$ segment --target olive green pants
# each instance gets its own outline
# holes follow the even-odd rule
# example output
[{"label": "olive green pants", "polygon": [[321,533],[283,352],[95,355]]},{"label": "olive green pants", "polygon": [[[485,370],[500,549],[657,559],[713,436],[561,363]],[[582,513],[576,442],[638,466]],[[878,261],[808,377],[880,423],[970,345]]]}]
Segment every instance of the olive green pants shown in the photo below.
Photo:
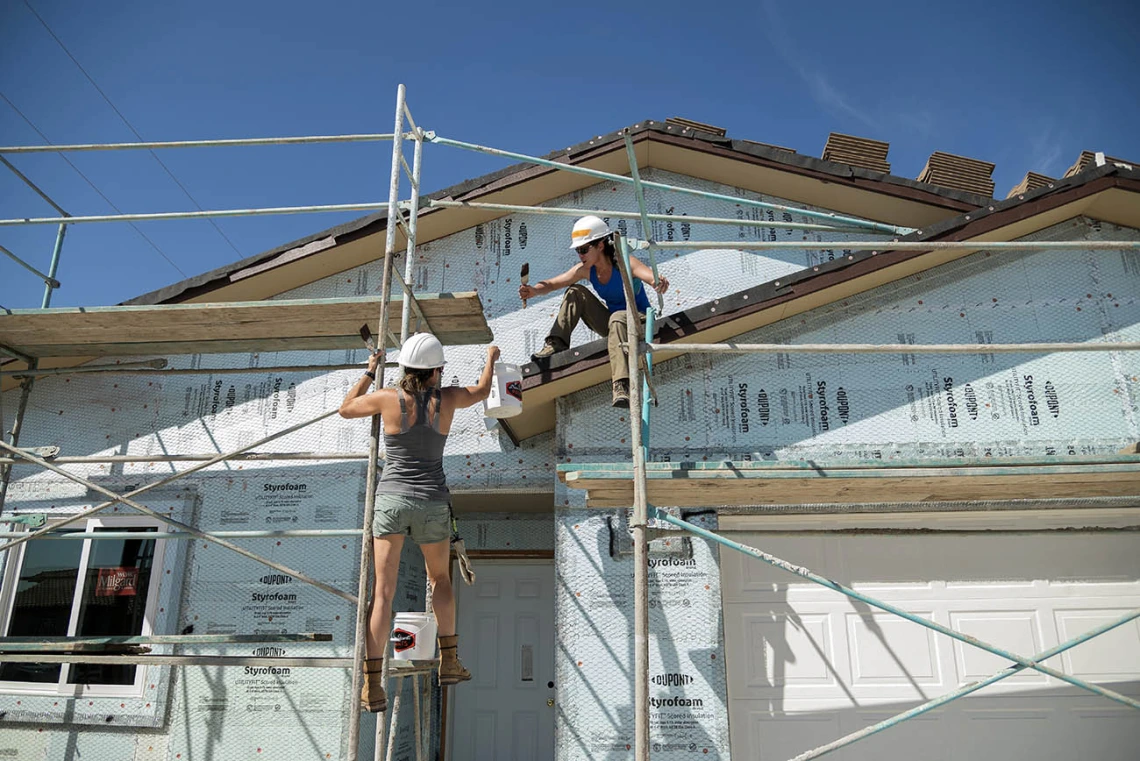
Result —
[{"label": "olive green pants", "polygon": [[[627,314],[625,310],[611,314],[601,300],[584,285],[574,284],[566,289],[558,314],[547,339],[560,341],[563,346],[569,347],[571,334],[580,321],[584,321],[588,328],[599,335],[607,338],[607,349],[613,381],[628,380],[629,374],[627,350],[621,345],[628,340]],[[641,315],[643,326],[645,317]]]}]

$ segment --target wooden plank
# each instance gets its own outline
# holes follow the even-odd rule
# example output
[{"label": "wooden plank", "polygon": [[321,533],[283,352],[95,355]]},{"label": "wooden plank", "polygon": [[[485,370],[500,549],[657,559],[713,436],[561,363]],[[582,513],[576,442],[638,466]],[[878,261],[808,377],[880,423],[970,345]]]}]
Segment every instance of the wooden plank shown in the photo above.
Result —
[{"label": "wooden plank", "polygon": [[[135,306],[17,310],[0,315],[0,342],[36,357],[90,356],[115,356],[145,354],[235,353],[290,350],[352,349],[360,347],[359,326],[378,322],[381,300],[377,297],[358,298]],[[421,294],[416,297],[428,322],[427,330],[436,334],[445,345],[486,343],[492,339],[478,294],[471,292],[448,294]],[[401,299],[393,299],[389,307],[389,317],[399,320],[402,307]]]},{"label": "wooden plank", "polygon": [[[884,478],[873,482],[859,479],[846,479],[823,481],[751,480],[747,482],[707,480],[696,480],[682,484],[650,483],[647,491],[649,503],[661,506],[694,506],[834,503],[838,504],[880,502],[889,494],[891,501],[903,502],[1093,497],[1098,496],[1134,496],[1140,491],[1140,481],[1129,483],[1126,488],[1094,476],[1083,479],[1059,479],[1049,484],[1034,476],[1001,477],[964,479],[949,478],[933,479]],[[587,507],[629,507],[633,500],[632,480],[622,488],[595,489],[585,483],[568,485],[588,490]]]},{"label": "wooden plank", "polygon": [[[822,467],[817,461],[792,460],[731,462],[727,461],[669,462],[651,462],[646,464],[647,476],[651,478],[679,478],[703,471],[714,474],[732,473],[734,477],[742,478],[750,475],[784,471],[826,476],[849,470],[873,470],[887,472],[916,469],[942,469],[953,470],[987,468],[1002,469],[1025,468],[1067,468],[1075,466],[1111,465],[1140,467],[1140,457],[1131,457],[1132,451],[1126,450],[1118,453],[1101,455],[1069,455],[1044,459],[1036,457],[964,457],[946,458],[936,462],[929,459],[906,458],[894,460],[853,460]],[[560,474],[585,470],[592,474],[619,473],[625,474],[632,469],[628,462],[565,464],[557,466]]]},{"label": "wooden plank", "polygon": [[[1044,465],[921,467],[793,468],[753,468],[751,463],[715,464],[709,467],[657,468],[647,470],[647,491],[649,503],[664,506],[696,506],[882,502],[886,496],[893,502],[1103,497],[1140,495],[1140,458],[1120,456],[1116,462]],[[626,464],[560,466],[560,475],[569,487],[586,489],[588,507],[629,507],[633,498],[632,469]]]}]

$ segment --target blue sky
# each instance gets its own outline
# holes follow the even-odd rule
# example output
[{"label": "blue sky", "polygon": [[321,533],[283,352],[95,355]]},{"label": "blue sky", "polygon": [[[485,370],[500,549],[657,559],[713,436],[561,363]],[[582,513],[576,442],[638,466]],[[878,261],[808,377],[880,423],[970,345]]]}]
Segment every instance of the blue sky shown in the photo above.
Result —
[{"label": "blue sky", "polygon": [[[404,82],[417,123],[444,136],[538,155],[644,119],[680,116],[726,127],[730,136],[783,145],[818,157],[831,130],[888,141],[893,174],[916,178],[931,151],[942,150],[992,161],[998,198],[1031,170],[1059,177],[1084,148],[1140,160],[1140,14],[1135,4],[1106,0],[1081,3],[1001,2],[983,4],[893,2],[831,3],[526,3],[228,2],[167,3],[6,0],[0,8],[0,144],[124,142],[137,139],[115,109],[148,141],[391,131],[396,84]],[[159,151],[168,172],[146,151],[67,155],[97,189],[57,155],[11,156],[10,161],[73,214],[158,211],[358,202],[386,199],[390,144]],[[75,225],[68,231],[53,306],[113,304],[359,216],[352,214],[196,221]],[[504,161],[431,145],[425,152],[424,187],[428,192],[501,167]],[[5,257],[0,257],[0,305],[10,308],[40,307],[42,284]],[[46,271],[55,227],[0,228],[0,244]],[[51,208],[0,166],[0,218],[56,216]]]}]

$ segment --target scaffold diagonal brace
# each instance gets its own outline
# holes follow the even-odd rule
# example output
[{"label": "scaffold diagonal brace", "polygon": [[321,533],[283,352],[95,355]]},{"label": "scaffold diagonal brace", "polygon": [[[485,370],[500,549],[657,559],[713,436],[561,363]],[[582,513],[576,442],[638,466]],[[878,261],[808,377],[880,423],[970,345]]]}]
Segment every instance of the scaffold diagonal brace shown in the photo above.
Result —
[{"label": "scaffold diagonal brace", "polygon": [[34,358],[8,346],[0,344],[0,354],[3,354],[26,363],[30,366],[34,364],[35,360]]},{"label": "scaffold diagonal brace", "polygon": [[[0,447],[12,453],[99,493],[169,525],[191,534],[200,539],[218,544],[247,558],[258,562],[339,597],[353,604],[357,603],[357,597],[311,577],[306,574],[263,557],[229,541],[199,530],[192,526],[156,511],[80,476],[71,473],[49,462],[0,441]],[[18,542],[9,542],[5,548]]]},{"label": "scaffold diagonal brace", "polygon": [[[635,151],[628,127],[622,133],[627,155],[630,170],[644,235],[648,244],[647,249],[649,255],[651,268],[656,284],[658,277],[658,270],[655,253],[655,248],[652,225],[649,219],[644,196],[644,191],[640,177]],[[659,310],[663,312],[663,293],[657,292]]]}]

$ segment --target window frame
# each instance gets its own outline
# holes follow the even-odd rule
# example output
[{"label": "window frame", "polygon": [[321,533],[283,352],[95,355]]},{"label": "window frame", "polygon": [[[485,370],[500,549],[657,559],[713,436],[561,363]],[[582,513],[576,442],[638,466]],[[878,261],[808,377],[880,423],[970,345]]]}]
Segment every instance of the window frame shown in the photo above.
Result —
[{"label": "window frame", "polygon": [[[58,680],[54,684],[0,680],[0,694],[54,696],[66,698],[89,697],[142,697],[151,667],[140,664],[136,666],[134,683],[127,685],[91,684],[72,684],[67,682],[73,663],[62,663]],[[72,525],[83,525],[82,533],[92,536],[83,540],[72,596],[72,605],[69,615],[67,637],[75,636],[92,547],[92,540],[98,538],[97,529],[120,530],[138,528],[153,529],[158,532],[167,531],[165,522],[144,516],[108,516],[96,515]],[[6,636],[12,622],[16,591],[28,543],[26,542],[9,552],[4,565],[3,580],[0,589],[0,631]],[[140,635],[135,636],[147,636],[153,633],[160,602],[167,539],[156,539]],[[51,542],[82,541],[73,539],[44,539]],[[60,517],[53,520],[49,518],[48,527],[64,519]]]}]

